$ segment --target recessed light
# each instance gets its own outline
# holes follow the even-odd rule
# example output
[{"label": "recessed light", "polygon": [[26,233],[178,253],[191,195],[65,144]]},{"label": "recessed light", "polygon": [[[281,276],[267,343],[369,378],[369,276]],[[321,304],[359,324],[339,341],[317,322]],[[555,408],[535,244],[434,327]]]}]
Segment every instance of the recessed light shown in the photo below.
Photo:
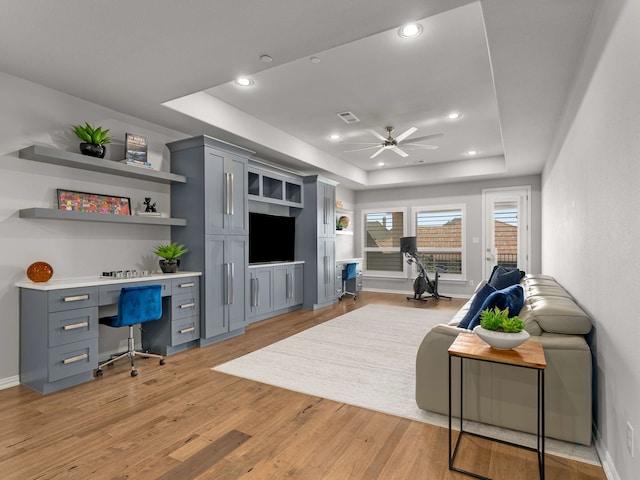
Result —
[{"label": "recessed light", "polygon": [[450,120],[455,120],[460,118],[461,114],[458,112],[452,112],[446,117]]},{"label": "recessed light", "polygon": [[403,38],[414,38],[418,36],[422,33],[423,29],[419,23],[410,23],[400,27],[398,31],[398,35]]},{"label": "recessed light", "polygon": [[475,150],[470,150],[466,152],[468,156],[473,156],[477,154],[477,151]]},{"label": "recessed light", "polygon": [[318,57],[312,56],[314,57],[310,57],[309,60],[312,63],[318,63],[322,60]]},{"label": "recessed light", "polygon": [[330,140],[331,140],[335,141],[340,139],[342,137],[338,134],[332,134],[329,136]]},{"label": "recessed light", "polygon": [[385,165],[385,163],[383,162],[378,162],[378,163],[377,165],[381,167]]},{"label": "recessed light", "polygon": [[274,60],[273,59],[271,56],[265,54],[260,56],[260,60],[265,63],[270,63]]},{"label": "recessed light", "polygon": [[243,87],[247,87],[252,86],[254,85],[254,81],[249,78],[245,77],[240,77],[235,80],[236,84]]}]

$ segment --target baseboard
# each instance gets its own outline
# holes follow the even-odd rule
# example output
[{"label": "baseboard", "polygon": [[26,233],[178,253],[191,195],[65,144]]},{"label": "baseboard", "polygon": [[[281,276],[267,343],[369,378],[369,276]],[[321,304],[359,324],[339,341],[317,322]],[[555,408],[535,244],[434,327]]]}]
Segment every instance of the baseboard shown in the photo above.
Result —
[{"label": "baseboard", "polygon": [[6,389],[12,387],[17,386],[20,384],[20,380],[19,375],[16,375],[16,376],[0,379],[0,390]]},{"label": "baseboard", "polygon": [[621,479],[616,470],[615,465],[608,451],[605,446],[601,441],[601,437],[598,430],[595,424],[593,428],[594,432],[594,444],[602,465],[604,472],[606,476],[607,480],[621,480]]}]

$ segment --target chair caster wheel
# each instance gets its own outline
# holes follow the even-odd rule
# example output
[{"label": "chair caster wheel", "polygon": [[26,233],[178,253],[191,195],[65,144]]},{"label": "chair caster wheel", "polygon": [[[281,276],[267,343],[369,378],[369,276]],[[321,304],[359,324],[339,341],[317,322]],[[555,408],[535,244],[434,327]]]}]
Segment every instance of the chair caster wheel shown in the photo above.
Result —
[{"label": "chair caster wheel", "polygon": [[159,362],[160,365],[164,365],[165,364],[165,360],[163,359],[162,358]]},{"label": "chair caster wheel", "polygon": [[136,377],[138,374],[137,370],[132,370],[130,373],[130,374],[132,377]]},{"label": "chair caster wheel", "polygon": [[103,375],[103,371],[101,369],[97,369],[95,373],[95,376],[98,377],[102,377]]}]

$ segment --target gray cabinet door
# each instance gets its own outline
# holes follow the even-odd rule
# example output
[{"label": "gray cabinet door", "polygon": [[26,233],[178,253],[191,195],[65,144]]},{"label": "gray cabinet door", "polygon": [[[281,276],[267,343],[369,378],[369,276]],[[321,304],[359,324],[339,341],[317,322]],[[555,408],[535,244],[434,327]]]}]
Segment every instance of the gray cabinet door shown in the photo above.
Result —
[{"label": "gray cabinet door", "polygon": [[249,290],[248,263],[248,237],[239,235],[237,236],[229,236],[226,238],[225,253],[225,267],[227,272],[226,279],[226,301],[229,331],[237,330],[246,326],[247,320],[247,309],[246,294]]},{"label": "gray cabinet door", "polygon": [[318,238],[318,282],[317,303],[321,304],[330,301],[336,297],[335,268],[335,238]]},{"label": "gray cabinet door", "polygon": [[250,274],[250,283],[249,316],[252,318],[265,314],[273,310],[272,294],[273,272],[273,268],[259,268],[257,269],[249,269]]},{"label": "gray cabinet door", "polygon": [[204,149],[205,175],[204,202],[206,206],[205,211],[205,234],[229,234],[244,235],[248,234],[247,183],[247,159],[228,153],[207,147]]},{"label": "gray cabinet door", "polygon": [[204,338],[210,338],[228,332],[228,322],[226,313],[227,297],[226,283],[227,275],[227,268],[225,264],[225,236],[207,236],[205,240],[205,264],[204,275],[202,281],[202,296],[204,299],[204,310],[202,318],[202,323],[201,336]]},{"label": "gray cabinet door", "polygon": [[290,267],[292,286],[292,296],[290,299],[290,305],[299,305],[303,303],[304,297],[304,266],[301,264],[297,264]]},{"label": "gray cabinet door", "polygon": [[335,236],[335,187],[318,181],[317,186],[317,215],[318,237],[331,237]]}]

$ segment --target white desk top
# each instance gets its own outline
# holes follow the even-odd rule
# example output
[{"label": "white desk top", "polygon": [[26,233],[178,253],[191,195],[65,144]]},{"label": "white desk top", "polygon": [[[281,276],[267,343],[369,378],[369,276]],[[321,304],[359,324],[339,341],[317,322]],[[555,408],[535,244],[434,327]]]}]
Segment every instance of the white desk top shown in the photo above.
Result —
[{"label": "white desk top", "polygon": [[156,273],[145,276],[125,278],[101,277],[92,276],[88,277],[76,277],[70,278],[52,279],[47,282],[36,283],[29,280],[22,281],[14,283],[17,287],[39,290],[52,290],[92,286],[97,286],[115,284],[122,284],[138,282],[144,282],[156,280],[162,280],[195,276],[201,276],[202,272],[192,272],[185,271],[174,273]]},{"label": "white desk top", "polygon": [[360,257],[354,257],[356,258],[338,259],[337,258],[336,263],[355,263],[362,262],[364,258]]}]

